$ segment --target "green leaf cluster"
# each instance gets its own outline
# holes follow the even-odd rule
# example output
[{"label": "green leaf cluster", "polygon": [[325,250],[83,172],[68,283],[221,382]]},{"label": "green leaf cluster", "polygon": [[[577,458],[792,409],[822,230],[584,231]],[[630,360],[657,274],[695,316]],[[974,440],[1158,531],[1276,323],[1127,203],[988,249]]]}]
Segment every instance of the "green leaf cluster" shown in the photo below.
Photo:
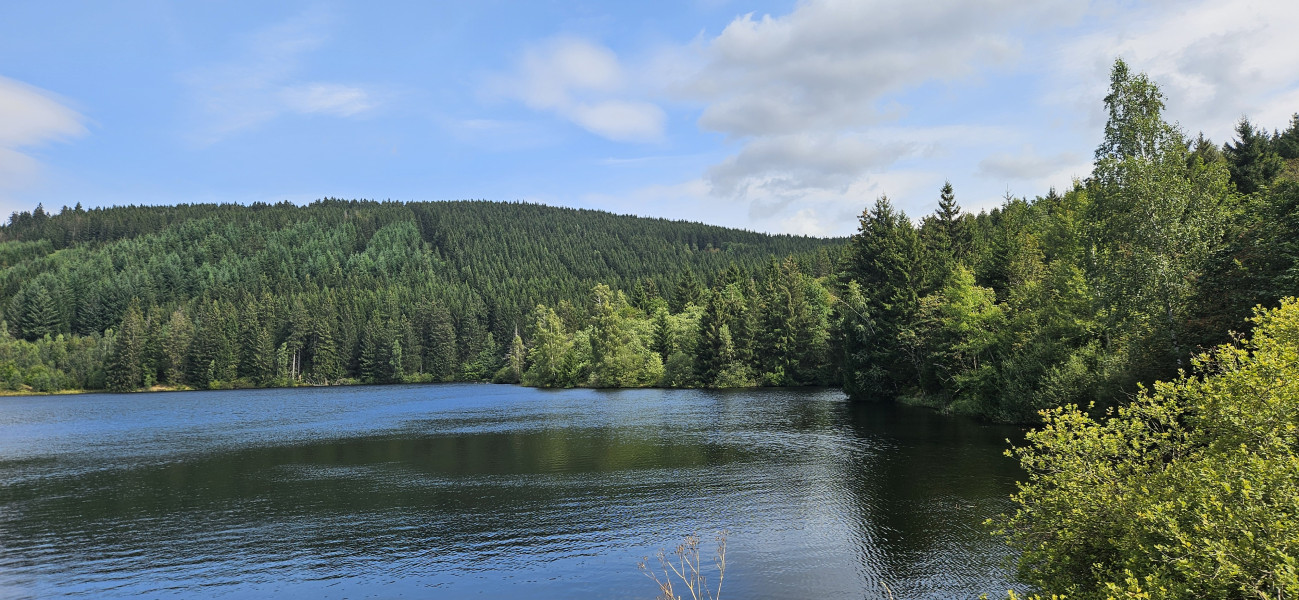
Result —
[{"label": "green leaf cluster", "polygon": [[1016,496],[1017,512],[1002,519],[1002,528],[1013,546],[1021,550],[1020,577],[1041,589],[1073,598],[1286,598],[1299,594],[1296,563],[1299,553],[1299,302],[1291,297],[1275,309],[1258,311],[1252,337],[1243,343],[1223,345],[1194,359],[1194,373],[1143,391],[1129,404],[1099,420],[1072,406],[1045,411],[1045,426],[1028,434],[1027,444],[1014,452],[1029,475]]}]

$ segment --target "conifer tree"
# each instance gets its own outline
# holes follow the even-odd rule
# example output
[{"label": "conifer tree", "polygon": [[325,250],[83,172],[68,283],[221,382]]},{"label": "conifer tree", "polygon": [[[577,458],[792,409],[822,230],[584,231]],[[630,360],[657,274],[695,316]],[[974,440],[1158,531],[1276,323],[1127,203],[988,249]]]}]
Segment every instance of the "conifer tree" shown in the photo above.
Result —
[{"label": "conifer tree", "polygon": [[141,364],[145,348],[146,336],[145,326],[138,299],[132,299],[115,339],[107,368],[107,386],[110,391],[122,392],[136,390],[141,386],[143,379],[143,370]]},{"label": "conifer tree", "polygon": [[1273,147],[1272,139],[1266,131],[1258,130],[1245,118],[1241,118],[1236,127],[1237,141],[1224,145],[1223,152],[1227,159],[1232,181],[1241,194],[1252,194],[1271,184],[1283,168],[1282,158]]},{"label": "conifer tree", "polygon": [[23,338],[30,341],[40,339],[47,335],[52,336],[59,333],[60,317],[54,300],[46,286],[38,283],[26,287],[22,294],[14,296],[14,300],[18,307],[20,318],[19,323]]},{"label": "conifer tree", "polygon": [[652,350],[658,354],[665,365],[669,358],[676,350],[676,342],[667,307],[661,307],[654,313],[654,328]]},{"label": "conifer tree", "polygon": [[164,382],[173,385],[182,385],[185,381],[186,361],[190,351],[190,344],[193,337],[194,330],[192,322],[184,312],[178,308],[172,312],[166,326],[162,349],[164,366],[162,370]]},{"label": "conifer tree", "polygon": [[444,305],[437,304],[428,309],[428,320],[426,325],[424,346],[427,354],[425,370],[439,380],[445,380],[451,377],[456,371],[457,359],[457,349],[456,332],[450,315]]}]

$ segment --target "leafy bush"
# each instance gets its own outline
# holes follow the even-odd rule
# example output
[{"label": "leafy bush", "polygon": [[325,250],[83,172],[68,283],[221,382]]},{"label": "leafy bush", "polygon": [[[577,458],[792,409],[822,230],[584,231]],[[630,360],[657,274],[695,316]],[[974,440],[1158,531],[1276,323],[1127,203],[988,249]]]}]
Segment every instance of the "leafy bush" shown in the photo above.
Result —
[{"label": "leafy bush", "polygon": [[1275,310],[1257,310],[1251,340],[1220,347],[1195,359],[1195,373],[1141,392],[1132,403],[1098,421],[1074,406],[1044,411],[1046,426],[1028,435],[1028,444],[1014,451],[1030,476],[1014,497],[1018,511],[1002,520],[1002,531],[1021,552],[1020,577],[1044,590],[1074,598],[1278,598],[1299,596],[1296,562],[1299,550],[1299,302],[1291,297]]}]

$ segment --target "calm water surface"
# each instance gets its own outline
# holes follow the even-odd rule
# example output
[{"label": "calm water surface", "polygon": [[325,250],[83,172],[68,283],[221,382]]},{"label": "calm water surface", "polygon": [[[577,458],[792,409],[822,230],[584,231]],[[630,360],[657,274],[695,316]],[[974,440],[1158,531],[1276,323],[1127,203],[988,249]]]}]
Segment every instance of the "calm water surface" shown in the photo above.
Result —
[{"label": "calm water surface", "polygon": [[557,391],[469,384],[45,397],[0,398],[0,598],[115,597],[437,598],[652,598],[658,590],[635,567],[641,557],[676,545],[685,532],[730,529],[726,598],[883,598],[886,583],[898,598],[968,598],[1009,588],[1004,547],[980,523],[1005,509],[1018,469],[1002,452],[1014,429],[986,426],[905,407],[850,404],[835,390],[695,391],[691,390]]}]

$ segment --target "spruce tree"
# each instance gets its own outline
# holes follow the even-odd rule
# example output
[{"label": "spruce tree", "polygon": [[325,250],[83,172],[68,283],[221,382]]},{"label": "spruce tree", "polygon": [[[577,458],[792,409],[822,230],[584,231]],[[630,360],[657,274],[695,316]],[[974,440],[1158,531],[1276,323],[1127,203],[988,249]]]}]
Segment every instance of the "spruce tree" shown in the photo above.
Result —
[{"label": "spruce tree", "polygon": [[1236,184],[1237,190],[1243,194],[1252,194],[1271,184],[1284,167],[1281,156],[1274,150],[1271,138],[1265,131],[1257,130],[1246,118],[1242,118],[1236,126],[1237,141],[1224,145],[1223,152],[1227,159],[1232,181]]},{"label": "spruce tree", "polygon": [[20,325],[23,337],[29,341],[40,339],[47,335],[53,336],[59,333],[60,318],[58,310],[54,300],[49,291],[44,285],[37,284],[26,287],[22,296],[15,296],[15,300],[21,299],[21,320]]},{"label": "spruce tree", "polygon": [[142,360],[146,338],[145,326],[138,299],[133,299],[129,306],[115,338],[107,367],[107,386],[110,391],[121,392],[137,390],[143,381]]}]

